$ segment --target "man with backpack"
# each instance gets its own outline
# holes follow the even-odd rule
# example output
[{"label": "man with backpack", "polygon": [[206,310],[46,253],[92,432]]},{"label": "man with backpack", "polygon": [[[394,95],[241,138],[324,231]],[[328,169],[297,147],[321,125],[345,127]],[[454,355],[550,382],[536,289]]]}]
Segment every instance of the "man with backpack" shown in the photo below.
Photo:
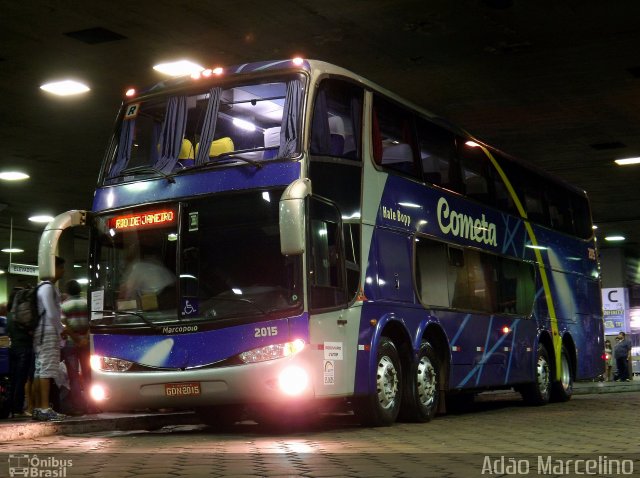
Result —
[{"label": "man with backpack", "polygon": [[64,275],[64,259],[56,255],[54,277],[45,279],[38,285],[37,294],[37,308],[40,319],[34,332],[33,343],[35,358],[34,384],[35,406],[33,413],[33,419],[39,421],[59,421],[66,417],[50,408],[50,394],[52,383],[59,375],[61,356],[61,342],[66,336],[61,320],[60,295],[54,284]]},{"label": "man with backpack", "polygon": [[[8,308],[9,309],[7,327],[9,336],[11,340],[10,353],[10,390],[9,394],[11,407],[10,412],[13,418],[25,418],[31,416],[31,412],[26,413],[24,409],[25,401],[25,387],[28,381],[31,384],[33,372],[33,331],[29,331],[25,325],[15,320],[15,309],[13,307],[16,297],[24,295],[24,289],[21,287],[15,287],[12,291],[9,297]],[[26,298],[22,300],[31,300]]]}]

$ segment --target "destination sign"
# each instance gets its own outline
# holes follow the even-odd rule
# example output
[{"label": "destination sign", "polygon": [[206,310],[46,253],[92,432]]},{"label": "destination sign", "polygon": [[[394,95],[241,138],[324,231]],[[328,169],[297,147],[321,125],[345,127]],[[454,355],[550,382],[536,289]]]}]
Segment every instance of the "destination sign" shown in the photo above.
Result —
[{"label": "destination sign", "polygon": [[144,228],[175,223],[175,212],[171,210],[163,210],[161,211],[151,211],[142,213],[125,215],[113,217],[109,221],[109,227],[116,230]]}]

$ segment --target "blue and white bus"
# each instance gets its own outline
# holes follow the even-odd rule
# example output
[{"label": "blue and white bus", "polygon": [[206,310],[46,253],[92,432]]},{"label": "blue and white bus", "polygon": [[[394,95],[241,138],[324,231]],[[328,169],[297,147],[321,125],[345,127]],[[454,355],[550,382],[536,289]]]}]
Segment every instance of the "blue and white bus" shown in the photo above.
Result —
[{"label": "blue and white bus", "polygon": [[91,226],[88,295],[91,309],[92,395],[103,410],[151,408],[195,409],[206,423],[219,426],[235,422],[247,408],[261,420],[270,413],[278,420],[298,407],[348,403],[362,423],[375,426],[390,425],[398,418],[424,423],[452,404],[483,390],[514,388],[532,405],[570,399],[574,380],[588,379],[602,373],[603,327],[596,248],[587,194],[493,148],[442,119],[359,76],[329,63],[297,59],[207,69],[196,75],[165,81],[146,91],[128,92],[100,173],[92,210],[63,213],[48,225],[41,241],[39,260],[42,275],[51,269],[61,231],[80,224]]}]

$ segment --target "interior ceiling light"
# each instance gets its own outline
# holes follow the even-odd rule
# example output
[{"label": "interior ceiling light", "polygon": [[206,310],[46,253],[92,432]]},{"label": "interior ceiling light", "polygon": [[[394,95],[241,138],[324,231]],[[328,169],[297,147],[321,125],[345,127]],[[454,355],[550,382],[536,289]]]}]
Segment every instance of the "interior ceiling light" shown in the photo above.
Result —
[{"label": "interior ceiling light", "polygon": [[13,181],[20,180],[24,180],[29,178],[29,175],[21,172],[6,171],[8,172],[0,172],[0,180]]},{"label": "interior ceiling light", "polygon": [[175,62],[161,63],[154,66],[153,65],[153,69],[161,73],[166,74],[172,76],[183,76],[201,72],[204,68],[197,64],[187,60],[180,60]]},{"label": "interior ceiling light", "polygon": [[35,215],[28,218],[29,220],[30,221],[38,223],[48,223],[54,219],[52,216],[46,215]]},{"label": "interior ceiling light", "polygon": [[24,251],[23,249],[17,248],[5,248],[1,249],[1,252],[8,253],[23,253]]},{"label": "interior ceiling light", "polygon": [[619,159],[615,160],[615,163],[619,165],[626,165],[639,164],[640,162],[640,157],[632,157],[634,158]]},{"label": "interior ceiling light", "polygon": [[625,239],[625,237],[620,235],[611,235],[613,236],[608,236],[604,238],[606,241],[615,242],[624,241]]},{"label": "interior ceiling light", "polygon": [[78,94],[83,93],[90,91],[90,88],[84,84],[73,80],[62,80],[64,81],[54,82],[48,83],[40,86],[41,89],[50,93],[60,96],[66,96]]}]

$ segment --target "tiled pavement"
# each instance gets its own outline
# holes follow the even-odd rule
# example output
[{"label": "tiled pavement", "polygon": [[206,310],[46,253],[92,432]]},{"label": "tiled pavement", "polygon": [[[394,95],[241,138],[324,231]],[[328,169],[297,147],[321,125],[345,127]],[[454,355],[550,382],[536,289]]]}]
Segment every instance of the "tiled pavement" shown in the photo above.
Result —
[{"label": "tiled pavement", "polygon": [[[316,477],[376,477],[503,476],[507,474],[494,467],[491,472],[482,474],[483,467],[502,459],[530,465],[528,475],[537,476],[536,461],[540,456],[561,463],[577,459],[627,460],[636,476],[640,475],[640,445],[635,433],[640,427],[640,414],[636,412],[640,402],[640,381],[627,384],[577,384],[575,398],[569,402],[538,407],[527,407],[504,391],[483,395],[470,413],[453,414],[438,417],[429,424],[400,423],[388,428],[362,428],[349,416],[331,417],[314,427],[285,434],[273,434],[252,423],[241,423],[228,433],[216,433],[196,423],[195,416],[188,414],[145,414],[73,418],[61,424],[4,423],[1,428],[50,427],[49,435],[17,436],[10,442],[0,439],[0,476],[8,472],[8,456],[50,457],[73,461],[65,476],[108,477],[202,476],[269,477],[293,476]],[[557,466],[544,476],[575,476],[571,471]],[[162,420],[174,421],[174,425],[154,430],[162,425]],[[606,472],[596,476],[609,476]]]}]

